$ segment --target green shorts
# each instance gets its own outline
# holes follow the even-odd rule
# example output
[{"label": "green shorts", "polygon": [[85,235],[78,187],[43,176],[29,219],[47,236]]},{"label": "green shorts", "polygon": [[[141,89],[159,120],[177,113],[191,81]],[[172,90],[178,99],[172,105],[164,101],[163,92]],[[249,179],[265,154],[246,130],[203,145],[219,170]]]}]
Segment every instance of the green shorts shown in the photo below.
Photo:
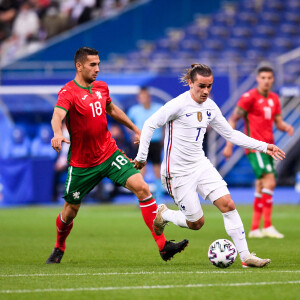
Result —
[{"label": "green shorts", "polygon": [[120,150],[116,150],[107,160],[100,164],[94,167],[89,168],[69,167],[66,181],[65,188],[64,198],[66,202],[73,204],[80,204],[83,197],[91,191],[102,179],[106,177],[113,181],[113,182],[124,187],[128,178],[135,174],[140,173],[140,171],[136,170],[133,165],[127,157]]},{"label": "green shorts", "polygon": [[263,175],[264,174],[273,173],[276,177],[276,172],[274,166],[274,159],[270,156],[264,153],[258,152],[252,152],[247,155],[247,157],[249,160],[254,172],[257,179],[260,179]]}]

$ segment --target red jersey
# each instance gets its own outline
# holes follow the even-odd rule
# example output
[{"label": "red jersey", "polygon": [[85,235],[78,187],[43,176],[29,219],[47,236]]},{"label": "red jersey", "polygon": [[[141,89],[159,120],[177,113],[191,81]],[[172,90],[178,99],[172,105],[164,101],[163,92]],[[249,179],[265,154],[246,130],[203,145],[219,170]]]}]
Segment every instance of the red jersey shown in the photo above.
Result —
[{"label": "red jersey", "polygon": [[68,155],[68,162],[71,166],[84,168],[91,167],[101,164],[111,156],[117,149],[116,143],[109,132],[107,127],[106,106],[111,103],[111,99],[109,95],[109,90],[107,84],[101,81],[94,81],[91,87],[87,88],[81,86],[74,80],[67,83],[58,93],[58,100],[56,106],[67,111],[66,119],[65,120],[70,136],[71,142]]},{"label": "red jersey", "polygon": [[[270,91],[267,98],[260,94],[256,88],[255,88],[243,94],[237,104],[237,106],[244,110],[246,114],[244,118],[245,122],[245,134],[253,138],[270,144],[274,144],[273,129],[273,125],[275,116],[281,114],[281,107],[278,95]],[[249,149],[246,149],[246,153],[248,153]],[[255,150],[251,150],[251,152],[255,152]]]}]

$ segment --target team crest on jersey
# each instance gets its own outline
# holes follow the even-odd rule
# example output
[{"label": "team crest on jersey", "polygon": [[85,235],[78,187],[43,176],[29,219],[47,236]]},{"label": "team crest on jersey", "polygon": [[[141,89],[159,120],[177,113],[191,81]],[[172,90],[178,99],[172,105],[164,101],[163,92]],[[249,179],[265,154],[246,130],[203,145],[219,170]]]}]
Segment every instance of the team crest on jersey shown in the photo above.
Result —
[{"label": "team crest on jersey", "polygon": [[96,96],[99,98],[97,99],[102,99],[102,96],[100,91],[96,91]]},{"label": "team crest on jersey", "polygon": [[202,112],[197,112],[197,118],[200,123],[202,120]]},{"label": "team crest on jersey", "polygon": [[208,120],[212,119],[211,118],[211,112],[209,111],[207,111]]},{"label": "team crest on jersey", "polygon": [[269,106],[273,107],[274,105],[274,103],[272,99],[268,99],[268,102]]}]

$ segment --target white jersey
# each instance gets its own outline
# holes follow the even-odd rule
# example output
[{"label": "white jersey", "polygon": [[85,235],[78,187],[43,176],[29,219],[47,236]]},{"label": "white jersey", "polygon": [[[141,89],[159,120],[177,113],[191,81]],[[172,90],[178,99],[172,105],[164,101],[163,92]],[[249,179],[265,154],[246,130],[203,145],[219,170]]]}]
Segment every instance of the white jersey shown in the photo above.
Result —
[{"label": "white jersey", "polygon": [[239,146],[265,152],[267,151],[267,143],[256,140],[247,136],[241,132],[233,129],[225,119],[215,102],[209,98],[205,102],[200,104],[193,100],[189,91],[186,92],[171,100],[162,107],[148,119],[145,122],[142,131],[139,148],[136,160],[143,163],[147,159],[149,144],[152,136],[155,129],[166,125],[165,129],[164,150],[164,158],[161,167],[161,175],[168,178],[187,175],[198,170],[207,159],[205,156],[202,145],[207,126],[209,125],[217,132],[227,140]]}]

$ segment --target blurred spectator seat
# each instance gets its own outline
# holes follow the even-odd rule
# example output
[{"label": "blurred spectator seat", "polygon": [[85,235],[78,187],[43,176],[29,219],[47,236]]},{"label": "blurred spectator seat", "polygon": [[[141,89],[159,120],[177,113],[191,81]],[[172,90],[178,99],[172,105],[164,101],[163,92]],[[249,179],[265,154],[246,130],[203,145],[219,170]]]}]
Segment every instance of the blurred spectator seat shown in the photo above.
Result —
[{"label": "blurred spectator seat", "polygon": [[265,38],[269,38],[274,36],[276,32],[276,28],[274,28],[274,26],[262,24],[263,25],[257,25],[255,29],[255,33],[254,35],[258,37]]},{"label": "blurred spectator seat", "polygon": [[237,26],[233,28],[232,29],[232,36],[238,38],[247,38],[251,36],[252,36],[252,31],[250,27],[242,25],[244,26]]},{"label": "blurred spectator seat", "polygon": [[56,151],[54,151],[51,145],[52,131],[50,125],[40,125],[38,132],[38,134],[33,140],[31,146],[31,156],[34,157],[45,157],[53,159],[55,159],[57,155]]},{"label": "blurred spectator seat", "polygon": [[217,38],[221,38],[224,39],[228,37],[229,35],[229,29],[221,25],[212,25],[209,30],[210,36]]},{"label": "blurred spectator seat", "polygon": [[277,12],[282,12],[280,11],[284,10],[284,5],[283,1],[279,0],[267,0],[265,1],[264,2],[264,9],[267,10]]},{"label": "blurred spectator seat", "polygon": [[286,52],[292,49],[293,47],[293,42],[290,38],[282,37],[276,37],[273,41],[274,44],[276,48],[280,49],[282,52]]},{"label": "blurred spectator seat", "polygon": [[259,50],[265,51],[269,49],[270,49],[271,45],[271,40],[263,38],[252,38],[251,42],[250,40],[251,47],[254,51],[255,50],[261,51]]},{"label": "blurred spectator seat", "polygon": [[282,35],[289,36],[299,36],[299,31],[300,33],[299,26],[296,24],[294,24],[284,23],[280,25],[280,31]]}]

